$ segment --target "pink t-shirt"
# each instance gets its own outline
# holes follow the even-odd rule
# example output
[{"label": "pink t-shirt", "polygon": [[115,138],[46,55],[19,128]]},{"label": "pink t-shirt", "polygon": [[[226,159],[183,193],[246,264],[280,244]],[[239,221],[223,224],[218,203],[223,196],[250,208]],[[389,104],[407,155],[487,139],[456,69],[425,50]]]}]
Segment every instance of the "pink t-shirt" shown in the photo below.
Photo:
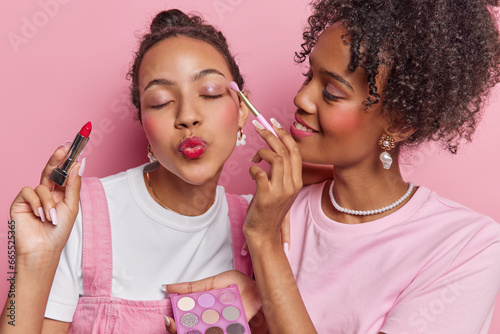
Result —
[{"label": "pink t-shirt", "polygon": [[383,332],[389,334],[437,333],[442,334],[474,334],[487,333],[500,283],[500,225],[490,218],[443,198],[421,185],[407,204],[388,216],[365,224],[349,225],[336,222],[326,217],[321,208],[322,183],[305,187],[300,193],[291,210],[291,247],[289,258],[302,297],[318,333],[351,333],[367,334]]}]

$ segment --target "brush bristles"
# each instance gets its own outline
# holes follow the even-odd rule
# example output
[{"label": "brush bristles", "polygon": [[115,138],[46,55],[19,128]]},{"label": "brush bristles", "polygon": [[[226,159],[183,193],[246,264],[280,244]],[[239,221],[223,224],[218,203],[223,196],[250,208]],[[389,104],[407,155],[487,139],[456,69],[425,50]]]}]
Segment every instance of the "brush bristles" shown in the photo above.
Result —
[{"label": "brush bristles", "polygon": [[236,92],[240,92],[240,90],[236,82],[232,81],[229,85],[230,88]]}]

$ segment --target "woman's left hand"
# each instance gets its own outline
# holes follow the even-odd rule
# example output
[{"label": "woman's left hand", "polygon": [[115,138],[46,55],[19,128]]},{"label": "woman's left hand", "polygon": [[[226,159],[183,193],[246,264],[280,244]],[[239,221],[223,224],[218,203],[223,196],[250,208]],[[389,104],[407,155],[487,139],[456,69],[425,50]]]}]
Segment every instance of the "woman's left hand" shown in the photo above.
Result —
[{"label": "woman's left hand", "polygon": [[[250,277],[236,270],[230,270],[217,275],[213,276],[197,281],[172,284],[165,285],[167,293],[185,294],[229,287],[232,284],[237,284],[242,300],[246,315],[248,321],[251,320],[261,307],[261,304],[255,281]],[[169,318],[170,325],[166,326],[167,330],[171,333],[176,333],[176,327],[173,319]]]}]

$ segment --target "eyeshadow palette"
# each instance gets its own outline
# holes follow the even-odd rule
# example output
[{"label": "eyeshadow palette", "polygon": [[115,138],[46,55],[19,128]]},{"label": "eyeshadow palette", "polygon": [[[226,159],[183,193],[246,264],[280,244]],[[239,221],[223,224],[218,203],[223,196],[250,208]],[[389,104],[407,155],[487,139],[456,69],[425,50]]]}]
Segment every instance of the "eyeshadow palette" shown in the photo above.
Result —
[{"label": "eyeshadow palette", "polygon": [[234,284],[227,288],[218,289],[179,295],[177,294],[170,294],[178,334],[238,334],[251,333],[248,324],[242,302],[237,285]]}]

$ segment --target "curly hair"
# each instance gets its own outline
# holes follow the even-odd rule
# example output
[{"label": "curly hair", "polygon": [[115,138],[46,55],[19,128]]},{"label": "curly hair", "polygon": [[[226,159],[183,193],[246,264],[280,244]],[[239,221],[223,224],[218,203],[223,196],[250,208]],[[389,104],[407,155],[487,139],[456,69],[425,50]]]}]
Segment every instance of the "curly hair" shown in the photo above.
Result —
[{"label": "curly hair", "polygon": [[[302,50],[295,55],[295,61],[302,64],[312,50],[320,34],[333,23],[341,21],[347,30],[344,41],[348,40],[351,48],[351,58],[348,68],[352,72],[359,66],[367,72],[370,95],[364,103],[367,108],[381,101],[384,114],[404,128],[411,128],[417,130],[403,144],[416,145],[429,140],[441,141],[450,152],[455,153],[463,139],[470,141],[481,115],[482,107],[489,91],[500,79],[500,42],[493,7],[498,5],[498,0],[469,0],[465,1],[435,0],[317,0],[312,3],[313,11],[303,35]],[[377,87],[375,78],[384,65],[387,76],[382,87]],[[383,96],[378,92],[382,88]]]},{"label": "curly hair", "polygon": [[133,62],[127,76],[131,81],[130,90],[132,103],[137,109],[137,118],[141,121],[141,113],[139,87],[139,70],[143,59],[148,50],[156,44],[168,38],[180,36],[184,36],[203,41],[213,46],[225,59],[234,80],[243,91],[244,80],[234,58],[229,49],[226,39],[223,34],[214,27],[206,23],[200,16],[194,15],[188,15],[177,9],[172,9],[158,13],[151,23],[149,32],[142,37],[139,48],[135,55]]}]

